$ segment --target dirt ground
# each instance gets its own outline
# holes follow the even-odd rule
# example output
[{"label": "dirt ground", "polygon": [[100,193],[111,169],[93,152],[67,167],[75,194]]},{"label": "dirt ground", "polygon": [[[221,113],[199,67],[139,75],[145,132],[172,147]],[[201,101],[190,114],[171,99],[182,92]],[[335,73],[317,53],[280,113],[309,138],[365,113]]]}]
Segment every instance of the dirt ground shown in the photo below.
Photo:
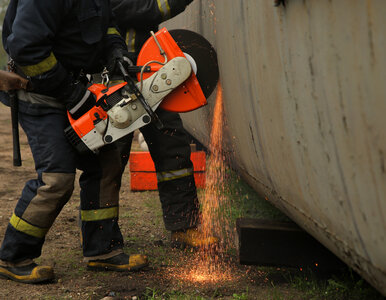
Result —
[{"label": "dirt ground", "polygon": [[[233,294],[243,294],[248,286],[250,291],[264,289],[264,282],[265,278],[262,272],[253,273],[253,268],[238,265],[234,261],[230,262],[234,268],[233,272],[239,279],[235,281],[205,284],[199,284],[185,279],[183,274],[187,272],[186,266],[194,259],[195,253],[170,247],[169,234],[164,228],[162,221],[162,215],[157,192],[131,192],[129,183],[130,177],[129,170],[126,170],[122,186],[120,216],[120,224],[125,241],[125,250],[129,253],[145,253],[149,255],[150,265],[145,271],[133,273],[93,272],[88,272],[82,259],[82,253],[79,240],[78,216],[79,196],[79,187],[77,186],[71,199],[62,211],[47,235],[41,258],[37,259],[38,263],[51,265],[55,268],[56,279],[53,283],[42,285],[26,285],[6,280],[0,280],[0,299],[99,299],[108,296],[118,299],[152,298],[165,292],[170,294],[181,295],[185,293],[205,297],[221,296],[233,298]],[[23,163],[21,167],[13,167],[12,162],[12,148],[11,129],[9,111],[7,107],[0,105],[0,235],[2,240],[7,225],[25,181],[35,177],[33,161],[25,135],[21,130],[21,146]]]},{"label": "dirt ground", "polygon": [[[164,229],[161,210],[157,192],[130,192],[130,170],[126,170],[123,180],[120,213],[120,224],[125,241],[125,252],[130,253],[144,253],[149,256],[150,266],[144,271],[132,273],[92,272],[87,270],[83,261],[79,238],[78,216],[79,196],[79,187],[77,186],[72,198],[63,210],[48,233],[41,258],[37,259],[38,263],[51,265],[55,268],[56,280],[51,284],[27,285],[0,279],[0,299],[166,299],[309,299],[305,295],[277,274],[272,277],[267,270],[253,266],[238,265],[236,253],[225,257],[231,276],[222,280],[203,281],[192,279],[189,273],[195,265],[196,253],[191,251],[170,248],[169,233]],[[2,240],[8,222],[25,181],[35,177],[32,157],[25,136],[21,130],[22,167],[12,167],[11,125],[8,108],[0,104],[0,239]]]}]

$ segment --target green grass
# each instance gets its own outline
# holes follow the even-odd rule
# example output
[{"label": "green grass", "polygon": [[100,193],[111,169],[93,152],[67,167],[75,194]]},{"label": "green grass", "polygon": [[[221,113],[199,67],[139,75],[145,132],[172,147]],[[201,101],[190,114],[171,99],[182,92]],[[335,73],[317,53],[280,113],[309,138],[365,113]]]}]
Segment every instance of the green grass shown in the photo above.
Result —
[{"label": "green grass", "polygon": [[264,271],[269,282],[272,287],[270,294],[271,299],[288,299],[288,297],[282,294],[275,286],[279,284],[286,284],[290,289],[298,291],[301,296],[301,299],[316,300],[328,299],[329,300],[380,300],[385,298],[358,275],[349,268],[335,274],[319,273],[312,270],[305,270],[301,271],[293,268],[285,269],[266,267],[261,267],[260,270]]},{"label": "green grass", "polygon": [[151,210],[155,215],[154,219],[153,220],[155,226],[163,226],[163,214],[160,201],[158,194],[154,195],[154,193],[152,194],[150,194],[148,198],[147,196],[144,201],[144,203],[145,207],[151,209]]},{"label": "green grass", "polygon": [[[8,60],[8,56],[6,52],[4,50],[2,42],[2,39],[0,39],[0,69],[2,70],[6,69]],[[3,1],[0,1],[0,24],[3,24],[3,21],[6,10],[6,8],[8,5],[8,1],[7,1],[1,0]],[[2,30],[0,30],[0,35],[2,32]]]},{"label": "green grass", "polygon": [[233,171],[229,170],[226,174],[227,180],[227,187],[225,191],[230,198],[232,210],[231,211],[231,215],[232,219],[243,218],[253,218],[262,219],[279,220],[286,221],[290,219],[269,202],[263,198]]},{"label": "green grass", "polygon": [[385,298],[381,295],[362,278],[350,269],[349,268],[340,274],[332,275],[326,279],[318,279],[315,274],[309,272],[295,277],[292,281],[292,286],[303,292],[311,298],[308,299],[325,299],[338,300],[342,299],[359,300],[365,299],[368,300],[379,300],[383,299]]},{"label": "green grass", "polygon": [[242,292],[241,294],[234,293],[233,295],[233,299],[238,300],[248,300],[249,298],[248,289],[247,287],[246,292]]},{"label": "green grass", "polygon": [[[151,288],[147,288],[144,294],[141,299],[151,300],[156,299],[180,300],[198,300],[219,299],[223,299],[222,294],[215,290],[212,296],[207,296],[199,295],[198,292],[190,294],[189,295],[178,291],[164,292]],[[238,293],[234,293],[231,298],[227,297],[226,299],[241,300],[245,300],[252,299],[248,292],[248,287],[245,292]]]},{"label": "green grass", "polygon": [[159,210],[160,206],[160,202],[158,194],[152,193],[147,193],[149,194],[145,197],[144,202],[145,207],[149,208],[153,210]]},{"label": "green grass", "polygon": [[[201,295],[198,294],[198,292],[190,294],[189,295],[178,291],[164,292],[155,289],[149,288],[147,288],[145,293],[144,294],[141,298],[142,299],[151,300],[155,299],[180,300],[202,300],[213,299],[221,297],[221,295],[214,294],[212,297],[205,297]],[[248,298],[232,298],[242,300]],[[235,294],[237,297],[239,296]]]},{"label": "green grass", "polygon": [[[217,190],[213,193],[217,197],[221,197],[220,206],[213,214],[215,215],[214,219],[218,219],[221,224],[228,224],[224,226],[220,235],[223,240],[231,240],[235,237],[231,235],[234,228],[236,228],[236,220],[239,218],[251,218],[269,220],[289,221],[288,217],[266,200],[261,197],[243,180],[233,171],[229,169],[219,173],[224,173],[224,181],[223,181],[213,188]],[[198,190],[199,199],[203,199],[205,195],[206,189]],[[235,253],[235,249],[229,246],[228,252]]]},{"label": "green grass", "polygon": [[[228,169],[225,173],[225,182],[223,182],[218,187],[219,191],[228,202],[224,204],[220,213],[225,214],[224,218],[230,218],[234,224],[237,218],[250,218],[276,220],[289,221],[288,217],[269,202],[260,196],[243,180],[232,170]],[[199,190],[199,197],[202,198],[206,190]]]},{"label": "green grass", "polygon": [[[292,290],[299,291],[302,299],[353,300],[377,300],[385,299],[383,296],[352,270],[348,268],[339,274],[325,274],[322,276],[310,270],[300,272],[299,270],[293,269],[284,270],[276,267],[263,267],[260,269],[267,273],[271,287],[269,291],[266,299],[279,300],[283,299],[287,300],[289,296],[284,294],[277,286],[282,284],[287,285]],[[230,224],[234,229],[237,218],[251,218],[269,220],[290,221],[290,219],[265,199],[261,198],[252,188],[233,171],[228,170],[225,175],[226,182],[222,183],[221,188],[227,202],[219,212],[221,218],[230,220]],[[233,295],[234,299],[248,299],[248,292]],[[227,250],[230,255],[238,255],[235,248]],[[198,192],[202,198],[204,190]]]}]

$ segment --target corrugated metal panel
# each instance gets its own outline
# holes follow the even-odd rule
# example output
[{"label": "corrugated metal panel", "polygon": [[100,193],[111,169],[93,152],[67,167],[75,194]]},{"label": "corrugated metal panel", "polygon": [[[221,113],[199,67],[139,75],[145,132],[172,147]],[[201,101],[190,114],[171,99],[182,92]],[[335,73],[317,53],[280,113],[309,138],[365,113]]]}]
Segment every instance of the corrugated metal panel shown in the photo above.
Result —
[{"label": "corrugated metal panel", "polygon": [[[386,116],[386,33],[386,0],[288,1],[287,7],[274,8],[270,0],[195,0],[185,13],[166,23],[167,28],[186,28],[200,33],[213,43],[218,53],[221,80],[224,92],[227,137],[226,148],[233,162],[240,172],[256,190],[268,196],[271,201],[317,238],[386,295]],[[211,105],[205,108],[183,116],[187,129],[203,143],[209,143]]]}]

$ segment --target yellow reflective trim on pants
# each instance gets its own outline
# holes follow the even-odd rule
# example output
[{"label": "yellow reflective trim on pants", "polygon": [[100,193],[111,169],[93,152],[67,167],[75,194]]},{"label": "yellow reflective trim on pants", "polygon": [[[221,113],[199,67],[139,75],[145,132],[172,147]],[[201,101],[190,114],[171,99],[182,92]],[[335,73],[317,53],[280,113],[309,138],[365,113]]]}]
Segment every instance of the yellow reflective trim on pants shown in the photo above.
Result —
[{"label": "yellow reflective trim on pants", "polygon": [[53,53],[51,51],[51,54],[46,58],[40,62],[34,65],[24,66],[20,66],[21,69],[26,76],[31,76],[31,77],[39,75],[44,73],[52,69],[57,63],[57,61]]},{"label": "yellow reflective trim on pants", "polygon": [[158,182],[168,181],[177,179],[188,176],[193,175],[193,169],[191,168],[184,168],[186,169],[175,170],[173,171],[157,172],[157,178]]},{"label": "yellow reflective trim on pants", "polygon": [[112,207],[108,208],[105,208],[93,210],[81,210],[81,220],[84,221],[96,221],[114,218],[118,217],[118,207]]},{"label": "yellow reflective trim on pants", "polygon": [[169,19],[171,15],[170,6],[168,2],[168,0],[157,0],[158,6],[160,11],[163,18],[163,20],[165,20]]},{"label": "yellow reflective trim on pants", "polygon": [[120,35],[120,34],[116,28],[114,27],[109,27],[111,28],[108,28],[107,33],[108,35],[117,34],[115,35]]},{"label": "yellow reflective trim on pants", "polygon": [[128,49],[129,52],[135,52],[135,45],[136,31],[132,28],[128,30],[126,34],[126,42]]},{"label": "yellow reflective trim on pants", "polygon": [[32,236],[39,238],[43,238],[45,236],[49,229],[45,228],[41,228],[30,224],[13,214],[10,220],[10,224],[17,230],[26,234]]}]

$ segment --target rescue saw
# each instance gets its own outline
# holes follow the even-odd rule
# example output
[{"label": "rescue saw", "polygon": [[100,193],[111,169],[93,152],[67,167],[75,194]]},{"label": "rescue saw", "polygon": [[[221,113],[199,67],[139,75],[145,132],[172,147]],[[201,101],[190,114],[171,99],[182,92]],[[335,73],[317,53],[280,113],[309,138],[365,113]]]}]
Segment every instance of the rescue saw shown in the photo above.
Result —
[{"label": "rescue saw", "polygon": [[165,110],[176,112],[188,112],[199,108],[207,104],[207,99],[216,86],[219,76],[216,53],[208,41],[198,34],[187,30],[173,30],[169,32],[165,27],[147,39],[138,56],[137,65],[126,68],[120,63],[119,67],[125,81],[116,85],[111,84],[107,73],[102,73],[102,83],[94,84],[89,87],[89,91],[95,95],[96,101],[95,106],[75,121],[69,113],[70,126],[64,132],[75,148],[82,153],[89,151],[97,152],[100,147],[111,143],[141,127],[153,122],[157,128],[162,129],[162,123],[158,118],[155,110],[159,107]]}]

